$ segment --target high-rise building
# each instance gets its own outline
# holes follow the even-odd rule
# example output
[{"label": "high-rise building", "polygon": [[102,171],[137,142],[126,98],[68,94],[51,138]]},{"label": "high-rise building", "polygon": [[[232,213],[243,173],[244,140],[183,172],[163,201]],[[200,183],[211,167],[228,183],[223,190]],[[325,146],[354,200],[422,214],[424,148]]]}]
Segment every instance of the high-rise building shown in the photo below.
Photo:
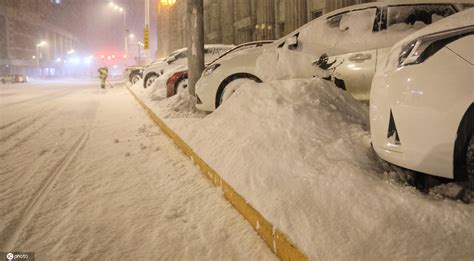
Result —
[{"label": "high-rise building", "polygon": [[82,15],[81,10],[80,1],[66,0],[0,0],[0,74],[18,73],[35,74],[40,74],[40,67],[44,75],[52,75],[56,74],[59,67],[58,61],[67,54],[68,51],[76,48],[79,42],[76,36],[76,29],[80,29],[75,22],[80,20]]}]

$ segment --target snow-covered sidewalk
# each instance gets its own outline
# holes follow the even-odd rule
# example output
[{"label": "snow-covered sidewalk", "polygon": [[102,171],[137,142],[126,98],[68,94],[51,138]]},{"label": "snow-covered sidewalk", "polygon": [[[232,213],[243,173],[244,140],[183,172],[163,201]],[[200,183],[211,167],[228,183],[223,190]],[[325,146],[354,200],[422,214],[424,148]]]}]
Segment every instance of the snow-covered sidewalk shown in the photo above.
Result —
[{"label": "snow-covered sidewalk", "polygon": [[198,170],[147,117],[125,88],[99,90],[97,82],[92,85],[58,86],[32,85],[5,86],[0,89],[1,101],[0,130],[1,150],[0,177],[0,251],[34,251],[38,260],[76,260],[80,259],[105,260],[272,260],[276,258],[251,227],[201,174]]},{"label": "snow-covered sidewalk", "polygon": [[470,260],[474,255],[474,204],[469,205],[435,195],[425,195],[406,185],[407,176],[405,172],[380,162],[369,146],[368,119],[368,108],[328,82],[315,79],[278,81],[256,85],[251,84],[243,86],[218,110],[207,116],[195,112],[186,105],[186,93],[164,100],[161,95],[162,89],[158,84],[151,89],[143,90],[139,85],[131,87],[138,95],[214,169],[242,196],[279,230],[286,234],[293,243],[313,260]]}]

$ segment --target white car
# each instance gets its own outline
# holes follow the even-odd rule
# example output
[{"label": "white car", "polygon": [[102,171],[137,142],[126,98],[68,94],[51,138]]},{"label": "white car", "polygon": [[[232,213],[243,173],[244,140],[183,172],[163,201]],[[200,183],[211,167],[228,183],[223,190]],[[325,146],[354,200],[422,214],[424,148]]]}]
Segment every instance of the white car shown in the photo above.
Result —
[{"label": "white car", "polygon": [[370,104],[371,134],[372,143],[375,151],[383,159],[396,165],[435,176],[458,180],[466,180],[468,171],[474,172],[474,66],[474,9],[469,9],[423,29],[397,43],[393,48],[383,69],[379,70],[373,79]]},{"label": "white car", "polygon": [[[179,92],[184,90],[187,86],[188,80],[188,66],[184,66],[176,69],[174,73],[170,73],[171,76],[168,79],[166,83],[167,87],[167,98],[175,95]],[[216,60],[233,53],[252,48],[260,47],[264,45],[270,44],[274,41],[268,40],[263,40],[261,41],[257,41],[249,42],[236,46],[233,48],[228,50],[215,59]],[[214,61],[209,63],[211,65]],[[209,66],[207,64],[205,66]]]},{"label": "white car", "polygon": [[[187,65],[187,48],[182,48],[171,53],[165,60],[156,62],[145,68],[143,72],[144,88],[150,87],[158,77],[171,70],[174,70],[180,67]],[[233,45],[204,45],[205,57],[205,61],[209,62],[216,58],[223,53],[230,49],[234,47]]]},{"label": "white car", "polygon": [[196,86],[197,102],[196,108],[205,111],[213,111],[223,102],[231,96],[244,80],[258,82],[273,80],[296,78],[308,78],[325,74],[322,70],[312,65],[322,54],[326,54],[337,60],[338,65],[333,72],[342,88],[347,90],[358,100],[368,100],[370,95],[370,85],[378,63],[383,60],[392,46],[401,39],[433,22],[458,12],[465,6],[461,4],[453,4],[442,1],[404,1],[400,0],[356,5],[337,10],[314,20],[274,43],[266,46],[242,51],[235,55],[229,55],[215,62],[206,68]]}]

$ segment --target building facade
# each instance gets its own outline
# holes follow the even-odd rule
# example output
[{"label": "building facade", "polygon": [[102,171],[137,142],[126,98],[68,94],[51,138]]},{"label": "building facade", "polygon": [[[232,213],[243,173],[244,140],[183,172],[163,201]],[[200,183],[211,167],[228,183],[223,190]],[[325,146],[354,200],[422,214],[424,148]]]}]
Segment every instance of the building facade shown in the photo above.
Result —
[{"label": "building facade", "polygon": [[[343,7],[361,3],[372,2],[371,0],[204,0],[204,19],[205,43],[237,44],[258,40],[278,39],[310,21],[326,13]],[[162,6],[158,0],[156,7],[157,21],[157,57],[163,57],[172,51],[186,46],[187,41],[186,18],[186,1],[178,1],[172,6]]]},{"label": "building facade", "polygon": [[[74,18],[80,19],[81,13],[73,5],[78,5],[78,1],[46,0],[0,0],[0,74],[4,75],[8,74],[21,73],[32,75],[42,75],[46,76],[58,74],[61,66],[58,61],[65,56],[67,52],[77,47],[78,43],[78,39],[70,30],[74,24]],[[57,24],[70,24],[71,28],[58,27]],[[43,40],[45,44],[40,44]],[[66,23],[63,21],[71,21]]]}]

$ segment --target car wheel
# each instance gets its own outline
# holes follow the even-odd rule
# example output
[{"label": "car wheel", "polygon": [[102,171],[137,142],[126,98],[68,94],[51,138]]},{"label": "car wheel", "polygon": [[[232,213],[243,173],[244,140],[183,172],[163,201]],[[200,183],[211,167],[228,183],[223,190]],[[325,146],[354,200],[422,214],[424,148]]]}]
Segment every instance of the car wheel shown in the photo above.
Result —
[{"label": "car wheel", "polygon": [[254,80],[246,78],[237,78],[239,79],[235,79],[228,83],[224,88],[221,93],[219,101],[219,105],[220,105],[229,99],[237,90],[243,84],[247,82],[255,82]]},{"label": "car wheel", "polygon": [[469,141],[466,156],[466,164],[467,174],[471,184],[474,184],[474,135],[471,135],[471,137]]},{"label": "car wheel", "polygon": [[145,81],[145,88],[147,88],[153,85],[153,84],[156,80],[159,77],[155,74],[151,74],[153,75],[148,76]]},{"label": "car wheel", "polygon": [[176,94],[178,94],[182,93],[187,90],[188,84],[188,79],[186,78],[181,80],[177,83],[176,88]]},{"label": "car wheel", "polygon": [[5,79],[2,79],[2,83],[5,84],[6,84],[6,83]]},{"label": "car wheel", "polygon": [[133,84],[135,84],[142,78],[138,75],[134,75],[131,80],[132,85]]}]

